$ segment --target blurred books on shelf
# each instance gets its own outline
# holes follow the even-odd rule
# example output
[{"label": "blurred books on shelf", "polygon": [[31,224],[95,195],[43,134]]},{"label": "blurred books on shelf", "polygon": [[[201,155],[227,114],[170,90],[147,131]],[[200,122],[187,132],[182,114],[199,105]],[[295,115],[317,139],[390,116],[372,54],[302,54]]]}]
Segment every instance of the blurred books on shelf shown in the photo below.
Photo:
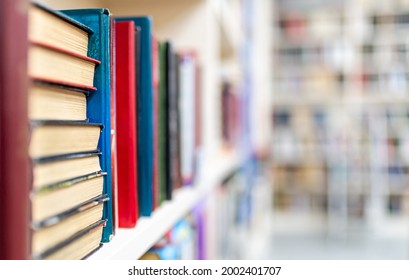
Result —
[{"label": "blurred books on shelf", "polygon": [[152,70],[153,102],[153,167],[153,205],[152,212],[159,207],[160,203],[161,190],[160,189],[160,178],[162,170],[160,170],[160,166],[159,159],[161,153],[159,145],[160,127],[161,115],[159,103],[160,101],[159,93],[160,95],[159,88],[159,42],[156,36],[152,33]]},{"label": "blurred books on shelf", "polygon": [[196,83],[198,83],[196,74],[198,59],[194,53],[182,52],[184,53],[179,53],[178,68],[179,102],[180,130],[180,160],[182,184],[185,185],[189,185],[194,182],[195,166],[195,160],[196,158],[195,151],[196,142],[195,137],[195,129],[196,123],[195,119],[196,97],[197,88]]},{"label": "blurred books on shelf", "polygon": [[277,40],[274,49],[275,81],[274,113],[272,117],[273,132],[273,176],[276,207],[281,210],[290,209],[325,213],[329,218],[329,224],[345,224],[347,229],[353,225],[381,225],[383,218],[393,213],[404,215],[403,205],[406,198],[406,167],[401,160],[405,153],[401,150],[407,131],[408,94],[407,89],[407,42],[401,35],[408,30],[407,19],[408,6],[399,1],[384,1],[375,4],[368,1],[350,3],[323,1],[320,7],[307,7],[300,3],[293,5],[277,1],[275,6],[278,17],[273,26]]},{"label": "blurred books on shelf", "polygon": [[222,85],[221,100],[221,127],[222,131],[221,132],[223,143],[227,148],[234,148],[238,144],[240,133],[241,112],[240,112],[242,104],[238,95],[234,90],[233,86],[227,81]]},{"label": "blurred books on shelf", "polygon": [[197,224],[198,221],[193,214],[188,214],[186,217],[178,221],[166,235],[141,257],[140,260],[196,260],[200,254],[199,251],[201,248],[199,241],[199,234]]},{"label": "blurred books on shelf", "polygon": [[167,153],[168,163],[168,182],[167,195],[170,199],[172,196],[172,190],[176,190],[182,186],[181,161],[181,122],[180,120],[181,116],[179,108],[180,97],[179,86],[179,78],[178,65],[179,57],[172,42],[168,41],[165,46],[166,48],[166,69],[167,67],[166,76],[166,94],[168,98],[168,130],[167,145],[168,149]]}]

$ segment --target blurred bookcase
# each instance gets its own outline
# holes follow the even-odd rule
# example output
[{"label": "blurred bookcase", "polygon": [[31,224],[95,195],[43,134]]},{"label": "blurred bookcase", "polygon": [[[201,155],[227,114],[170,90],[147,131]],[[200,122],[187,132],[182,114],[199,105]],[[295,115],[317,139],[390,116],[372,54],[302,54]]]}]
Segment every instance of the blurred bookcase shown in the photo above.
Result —
[{"label": "blurred bookcase", "polygon": [[408,149],[409,115],[408,68],[408,40],[403,36],[409,29],[409,3],[405,1],[293,1],[275,1],[274,34],[273,146],[275,206],[282,209],[299,209],[325,214],[328,218],[329,230],[340,233],[358,226],[370,229],[382,225],[385,217],[396,216],[403,217],[408,214]]}]

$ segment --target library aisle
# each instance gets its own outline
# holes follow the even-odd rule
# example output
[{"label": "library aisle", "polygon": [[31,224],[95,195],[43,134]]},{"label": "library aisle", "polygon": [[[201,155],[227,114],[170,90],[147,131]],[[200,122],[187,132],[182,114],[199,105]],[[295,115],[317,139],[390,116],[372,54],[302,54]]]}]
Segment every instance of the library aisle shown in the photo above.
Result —
[{"label": "library aisle", "polygon": [[274,36],[274,64],[272,170],[274,201],[274,215],[271,238],[271,248],[269,258],[276,259],[409,259],[408,140],[409,125],[408,80],[408,56],[409,6],[407,1],[350,1],[346,0],[288,1],[276,0],[274,4],[273,32]]},{"label": "library aisle", "polygon": [[384,224],[384,229],[378,232],[368,231],[356,231],[341,235],[330,235],[327,229],[327,221],[325,216],[316,214],[315,215],[279,213],[275,213],[273,220],[274,226],[271,235],[271,245],[267,259],[286,260],[407,260],[409,257],[409,217],[390,217]]}]

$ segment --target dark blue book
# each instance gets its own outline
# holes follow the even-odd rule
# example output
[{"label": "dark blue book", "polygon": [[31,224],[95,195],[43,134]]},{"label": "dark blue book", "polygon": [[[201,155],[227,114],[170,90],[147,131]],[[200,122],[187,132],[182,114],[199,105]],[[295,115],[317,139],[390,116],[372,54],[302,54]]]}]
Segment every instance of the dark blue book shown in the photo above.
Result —
[{"label": "dark blue book", "polygon": [[82,9],[78,10],[63,10],[62,12],[77,21],[90,28],[94,33],[89,37],[88,56],[98,60],[102,63],[96,67],[95,71],[94,84],[96,91],[87,98],[87,116],[91,122],[100,123],[103,125],[98,145],[98,149],[102,154],[100,158],[101,169],[108,174],[104,178],[104,182],[103,193],[108,195],[110,199],[105,203],[103,213],[103,219],[107,221],[102,233],[102,242],[109,242],[114,234],[115,227],[113,218],[112,179],[111,146],[111,118],[110,114],[111,106],[111,12],[107,9]]},{"label": "dark blue book", "polygon": [[141,216],[150,216],[153,208],[153,187],[152,183],[153,177],[153,92],[152,61],[152,19],[146,15],[139,17],[130,17],[116,18],[115,21],[133,21],[137,27],[141,29],[140,38],[140,47],[139,58],[135,58],[139,66],[139,73],[135,80],[139,81],[139,88],[137,91],[137,106],[138,137],[137,141],[138,149],[138,184],[139,210]]}]

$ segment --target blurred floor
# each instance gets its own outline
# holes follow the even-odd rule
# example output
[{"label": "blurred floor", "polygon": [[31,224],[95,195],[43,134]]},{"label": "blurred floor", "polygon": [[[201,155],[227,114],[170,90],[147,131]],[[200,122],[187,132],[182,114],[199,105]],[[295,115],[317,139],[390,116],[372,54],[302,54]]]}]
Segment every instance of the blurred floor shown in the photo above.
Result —
[{"label": "blurred floor", "polygon": [[409,219],[400,217],[388,217],[377,230],[372,229],[356,228],[348,233],[332,235],[328,234],[327,225],[327,218],[319,215],[309,215],[297,213],[275,213],[273,229],[269,259],[294,260],[338,260],[343,259],[368,260],[373,259],[384,260],[393,259],[391,260],[409,259]]}]

